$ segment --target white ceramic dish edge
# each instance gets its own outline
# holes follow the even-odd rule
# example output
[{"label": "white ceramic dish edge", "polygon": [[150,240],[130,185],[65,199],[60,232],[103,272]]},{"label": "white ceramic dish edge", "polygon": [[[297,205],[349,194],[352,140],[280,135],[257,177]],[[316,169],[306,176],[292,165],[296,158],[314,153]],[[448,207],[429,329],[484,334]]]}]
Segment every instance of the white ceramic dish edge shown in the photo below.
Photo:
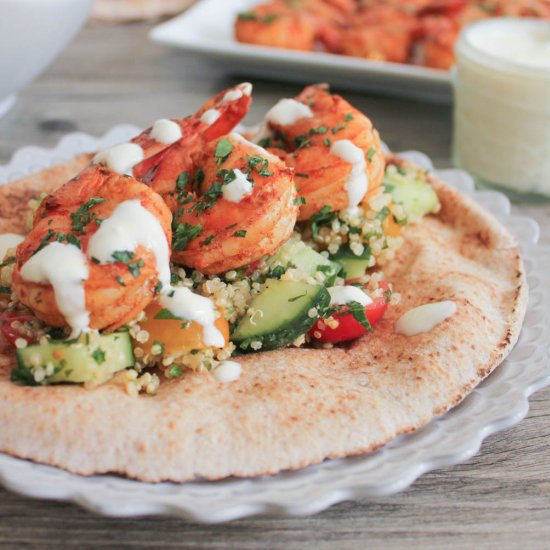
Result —
[{"label": "white ceramic dish edge", "polygon": [[[524,255],[531,292],[529,309],[520,341],[507,360],[457,407],[416,433],[395,439],[378,452],[354,458],[330,461],[295,472],[286,472],[274,477],[180,484],[148,484],[108,475],[85,478],[51,467],[0,454],[0,483],[10,490],[30,497],[70,501],[96,513],[113,517],[130,517],[148,515],[170,515],[206,523],[216,523],[259,514],[298,516],[313,514],[341,501],[386,496],[404,490],[425,472],[466,461],[476,453],[487,436],[518,423],[528,412],[528,398],[533,392],[550,383],[550,345],[541,343],[550,342],[550,327],[544,324],[544,315],[550,304],[550,291],[544,284],[545,274],[550,268],[550,249],[538,245],[539,231],[537,224],[529,218],[511,216],[509,200],[500,193],[475,191],[470,176],[457,170],[442,170],[433,173],[466,194],[470,195],[503,222],[518,239]],[[96,150],[127,139],[140,130],[134,126],[121,124],[99,139],[80,133],[66,135],[55,148],[25,147],[16,152],[8,164],[0,167],[0,182],[7,182],[68,159],[81,152]],[[429,158],[419,152],[408,152],[401,155],[431,170]]]},{"label": "white ceramic dish edge", "polygon": [[199,55],[215,63],[224,70],[230,70],[244,76],[251,75],[308,83],[320,81],[350,89],[371,91],[437,102],[449,103],[451,96],[450,76],[447,72],[418,66],[374,61],[319,52],[304,52],[251,45],[237,42],[233,37],[233,24],[236,14],[257,4],[259,0],[202,0],[183,14],[152,29],[149,36],[152,41]]}]

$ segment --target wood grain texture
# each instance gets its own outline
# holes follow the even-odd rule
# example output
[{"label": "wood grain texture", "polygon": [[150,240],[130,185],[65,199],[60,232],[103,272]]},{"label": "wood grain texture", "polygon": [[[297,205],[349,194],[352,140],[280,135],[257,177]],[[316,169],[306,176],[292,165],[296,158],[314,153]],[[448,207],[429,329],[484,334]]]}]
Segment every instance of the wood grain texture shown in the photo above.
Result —
[{"label": "wood grain texture", "polygon": [[[406,493],[370,502],[343,503],[311,518],[255,518],[218,526],[205,526],[172,519],[153,518],[118,520],[97,517],[69,504],[30,500],[0,489],[0,548],[8,548],[268,548],[409,548],[512,548],[533,549],[550,547],[550,388],[533,395],[529,417],[518,426],[490,437],[484,444],[481,452],[468,463],[423,475]],[[159,117],[175,116],[190,112],[211,94],[240,80],[220,73],[196,58],[150,44],[146,40],[147,25],[86,28],[47,73],[23,92],[15,108],[0,123],[0,162],[5,162],[17,148],[31,143],[51,147],[65,132],[79,130],[100,135],[116,123],[127,122],[144,126]],[[392,149],[419,149],[429,154],[441,168],[449,165],[451,110],[447,107],[346,92],[350,101],[369,114]],[[255,101],[250,119],[253,123],[278,97],[296,94],[298,86],[255,80]],[[542,225],[542,242],[550,245],[550,205],[517,206],[516,212],[533,217]]]}]

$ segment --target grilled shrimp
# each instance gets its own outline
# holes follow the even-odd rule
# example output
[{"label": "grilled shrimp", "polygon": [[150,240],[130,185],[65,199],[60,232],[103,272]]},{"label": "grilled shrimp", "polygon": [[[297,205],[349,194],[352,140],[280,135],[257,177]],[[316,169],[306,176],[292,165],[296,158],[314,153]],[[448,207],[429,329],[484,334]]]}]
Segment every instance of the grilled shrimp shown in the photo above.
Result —
[{"label": "grilled shrimp", "polygon": [[[152,250],[140,244],[133,251],[121,250],[116,262],[101,264],[87,254],[91,238],[96,234],[104,220],[109,217],[120,204],[126,201],[137,201],[158,220],[167,239],[171,239],[171,214],[161,197],[145,185],[129,177],[112,173],[100,165],[92,165],[72,180],[56,195],[51,196],[44,201],[37,214],[33,228],[16,250],[16,266],[13,276],[13,287],[20,301],[34,311],[37,317],[52,327],[61,327],[70,325],[74,332],[75,324],[67,311],[61,312],[60,294],[74,290],[59,284],[57,288],[43,282],[31,282],[25,272],[25,266],[45,249],[54,246],[57,252],[62,251],[64,260],[68,257],[76,263],[82,272],[75,286],[83,288],[85,301],[83,308],[89,318],[89,327],[95,329],[114,329],[134,318],[153,298],[158,279],[157,260]],[[53,265],[57,276],[74,267],[67,264]]]},{"label": "grilled shrimp", "polygon": [[174,214],[173,231],[173,261],[195,268],[206,274],[220,273],[248,264],[267,254],[272,254],[291,235],[296,221],[298,210],[295,202],[296,194],[291,170],[280,159],[237,134],[233,133],[208,144],[194,170],[179,177],[177,190],[165,196],[167,203]]},{"label": "grilled shrimp", "polygon": [[356,206],[381,184],[385,163],[378,133],[368,118],[342,98],[329,92],[326,85],[307,86],[295,100],[282,100],[266,114],[267,124],[274,136],[265,142],[279,148],[272,150],[283,157],[286,163],[295,170],[295,180],[301,204],[298,220],[306,220],[326,206],[339,210]]},{"label": "grilled shrimp", "polygon": [[265,46],[306,51],[312,51],[315,45],[316,29],[315,21],[305,13],[294,10],[281,1],[274,1],[256,6],[252,10],[240,13],[235,24],[235,37],[240,42]]},{"label": "grilled shrimp", "polygon": [[412,34],[415,23],[414,15],[402,7],[396,6],[376,5],[358,13],[350,24],[346,26],[339,26],[327,27],[322,36],[322,41],[329,52],[364,58],[377,61],[387,61],[405,63],[409,56],[412,44]]},{"label": "grilled shrimp", "polygon": [[[217,94],[199,109],[195,114],[180,121],[182,128],[182,137],[177,141],[163,148],[159,152],[133,167],[133,174],[135,178],[149,185],[155,191],[161,194],[173,191],[179,174],[192,168],[195,162],[194,157],[201,155],[206,143],[230,132],[246,115],[250,107],[252,87],[251,83],[243,83]],[[144,137],[137,136],[136,140],[148,143]],[[149,135],[151,130],[147,130],[144,134]]]}]

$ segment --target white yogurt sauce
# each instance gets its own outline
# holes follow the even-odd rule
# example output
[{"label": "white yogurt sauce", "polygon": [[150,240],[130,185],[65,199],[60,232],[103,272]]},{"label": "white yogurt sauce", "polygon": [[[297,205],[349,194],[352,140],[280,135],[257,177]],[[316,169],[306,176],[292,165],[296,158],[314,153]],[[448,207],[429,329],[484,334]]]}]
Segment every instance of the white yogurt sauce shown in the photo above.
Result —
[{"label": "white yogurt sauce", "polygon": [[159,280],[166,286],[170,284],[170,273],[169,262],[170,252],[165,234],[157,218],[148,210],[142,206],[140,201],[136,199],[122,202],[117,206],[109,217],[102,222],[99,228],[88,242],[87,255],[98,260],[102,264],[117,262],[111,255],[117,251],[129,251],[134,252],[140,244],[153,252],[156,258]]},{"label": "white yogurt sauce", "polygon": [[234,381],[240,378],[242,371],[242,367],[240,363],[233,361],[224,361],[219,365],[212,370],[212,374],[218,381],[226,383]]},{"label": "white yogurt sauce", "polygon": [[222,100],[222,103],[231,102],[231,101],[235,101],[243,97],[243,93],[240,89],[236,88],[238,89],[233,89],[228,91],[224,96]]},{"label": "white yogurt sauce", "polygon": [[182,131],[179,124],[169,119],[158,119],[153,125],[149,136],[161,143],[169,145],[177,141],[182,138]]},{"label": "white yogurt sauce", "polygon": [[83,282],[88,278],[89,269],[86,257],[76,245],[54,242],[49,244],[30,258],[21,269],[21,277],[30,282],[41,284],[50,284],[53,288],[58,309],[64,316],[68,324],[71,328],[73,337],[89,329],[89,315],[86,309],[85,292]]},{"label": "white yogurt sauce", "polygon": [[395,328],[396,332],[408,336],[412,336],[430,331],[445,320],[453,315],[457,310],[456,302],[451,301],[442,301],[419,306],[410,310],[401,316],[396,323]]},{"label": "white yogurt sauce", "polygon": [[221,114],[218,110],[214,109],[208,109],[202,114],[200,118],[201,122],[205,123],[206,124],[211,125],[213,124],[220,118]]},{"label": "white yogurt sauce", "polygon": [[244,95],[249,96],[251,95],[253,89],[253,85],[252,84],[248,82],[244,82],[239,85],[239,87],[242,91]]},{"label": "white yogurt sauce", "polygon": [[175,316],[182,319],[199,323],[203,328],[203,337],[205,345],[221,348],[225,346],[225,339],[223,335],[214,324],[216,319],[216,311],[212,302],[209,298],[194,293],[186,287],[170,287],[166,290],[163,289],[159,302],[163,308],[167,309]]},{"label": "white yogurt sauce", "polygon": [[284,126],[291,125],[304,118],[313,118],[313,113],[309,106],[293,99],[284,98],[274,105],[266,114],[266,120],[270,123],[277,125]]},{"label": "white yogurt sauce", "polygon": [[330,149],[331,154],[337,156],[346,162],[352,164],[352,169],[345,186],[348,193],[349,201],[348,208],[352,209],[358,206],[368,190],[368,178],[366,161],[364,152],[349,140],[340,140],[334,142]]},{"label": "white yogurt sauce", "polygon": [[508,61],[527,66],[550,69],[550,24],[543,27],[531,27],[521,23],[517,24],[487,26],[482,32],[471,33],[471,40],[473,45],[483,52]]},{"label": "white yogurt sauce", "polygon": [[223,198],[228,201],[235,203],[239,202],[246,196],[251,195],[253,188],[252,184],[248,179],[246,175],[239,169],[232,170],[236,176],[234,180],[222,187]]},{"label": "white yogurt sauce", "polygon": [[8,251],[15,248],[18,244],[24,240],[24,237],[20,235],[12,233],[7,233],[3,234],[0,234],[0,261],[2,261],[6,255]]},{"label": "white yogurt sauce", "polygon": [[345,305],[351,302],[357,302],[364,306],[371,304],[372,300],[363,290],[355,286],[350,285],[348,286],[338,286],[330,287],[327,289],[330,295],[330,305]]},{"label": "white yogurt sauce", "polygon": [[89,240],[87,253],[90,258],[95,258],[102,264],[116,262],[112,255],[115,251],[135,251],[139,244],[152,251],[156,258],[158,277],[162,284],[160,304],[174,315],[182,319],[199,323],[203,326],[205,345],[224,348],[225,342],[224,336],[214,325],[217,313],[212,300],[195,294],[186,288],[180,287],[175,288],[170,285],[170,247],[160,223],[152,213],[142,206],[139,200],[128,200],[119,204],[108,219],[103,221],[99,229]]},{"label": "white yogurt sauce", "polygon": [[96,154],[92,161],[93,164],[101,163],[114,172],[121,174],[130,174],[133,167],[144,159],[144,154],[143,150],[138,144],[130,143],[123,143],[112,147]]}]

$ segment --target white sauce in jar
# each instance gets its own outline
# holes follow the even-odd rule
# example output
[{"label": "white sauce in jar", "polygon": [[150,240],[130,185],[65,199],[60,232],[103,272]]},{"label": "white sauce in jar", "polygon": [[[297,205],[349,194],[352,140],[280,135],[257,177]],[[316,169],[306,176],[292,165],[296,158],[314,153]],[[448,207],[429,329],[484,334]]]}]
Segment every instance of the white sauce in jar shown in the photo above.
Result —
[{"label": "white sauce in jar", "polygon": [[3,260],[9,250],[16,248],[18,244],[24,240],[24,237],[20,235],[12,233],[6,233],[4,234],[0,234],[0,262]]},{"label": "white sauce in jar", "polygon": [[330,295],[330,305],[345,305],[351,302],[357,302],[364,306],[371,304],[372,300],[363,290],[355,286],[350,285],[348,286],[338,286],[330,287],[327,289]]},{"label": "white sauce in jar", "polygon": [[313,118],[313,113],[310,107],[296,100],[284,98],[278,101],[266,114],[266,121],[275,125],[284,126],[291,125],[304,118]]},{"label": "white sauce in jar", "polygon": [[242,171],[238,169],[234,169],[235,179],[222,187],[222,194],[224,199],[231,202],[236,203],[240,202],[245,197],[251,194],[253,189],[253,185]]},{"label": "white sauce in jar", "polygon": [[456,303],[452,301],[443,301],[426,304],[419,306],[408,311],[400,317],[396,323],[395,328],[396,332],[408,336],[412,336],[426,332],[428,332],[456,313],[457,309]]},{"label": "white sauce in jar", "polygon": [[242,371],[242,367],[240,363],[233,361],[224,361],[219,365],[212,370],[212,375],[219,381],[225,383],[232,382],[240,378]]},{"label": "white sauce in jar", "polygon": [[358,147],[349,140],[339,140],[332,143],[330,153],[353,165],[352,170],[345,184],[349,200],[348,208],[352,209],[358,206],[368,190],[368,177],[365,153]]},{"label": "white sauce in jar", "polygon": [[206,124],[211,125],[213,124],[220,118],[221,114],[218,110],[214,109],[208,109],[202,114],[200,118],[201,122],[205,123]]},{"label": "white sauce in jar", "polygon": [[96,154],[92,161],[93,164],[103,164],[110,170],[119,174],[131,174],[132,168],[144,159],[144,154],[143,150],[138,144],[130,143],[123,143],[112,147]]},{"label": "white sauce in jar", "polygon": [[153,125],[149,136],[161,143],[169,145],[177,141],[182,138],[182,131],[179,124],[169,119],[158,119]]},{"label": "white sauce in jar", "polygon": [[89,330],[89,315],[86,309],[85,291],[83,283],[87,280],[89,273],[87,258],[76,245],[54,242],[49,244],[32,256],[22,267],[20,272],[23,279],[34,283],[51,285],[54,291],[56,303],[59,310],[72,330],[72,337]]},{"label": "white sauce in jar", "polygon": [[516,193],[535,193],[550,196],[550,21],[508,18],[496,18],[469,25],[462,33],[456,47],[457,60],[454,76],[455,97],[453,155],[455,164],[471,173],[482,183],[499,186]]}]

